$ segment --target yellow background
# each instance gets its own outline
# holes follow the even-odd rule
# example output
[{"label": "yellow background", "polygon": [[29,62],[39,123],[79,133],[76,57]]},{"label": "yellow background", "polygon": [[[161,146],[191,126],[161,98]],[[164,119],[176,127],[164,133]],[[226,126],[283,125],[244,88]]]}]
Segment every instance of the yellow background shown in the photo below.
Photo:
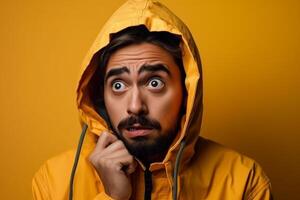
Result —
[{"label": "yellow background", "polygon": [[[300,170],[300,122],[299,118],[300,108],[299,70],[300,64],[300,2],[296,0],[249,1],[197,0],[164,0],[163,2],[181,18],[190,28],[200,49],[204,72],[204,119],[202,134],[254,158],[261,164],[271,179],[276,199],[299,199]],[[8,1],[0,0],[0,23],[1,27],[0,38],[0,62],[1,70],[0,75],[1,135],[0,146],[1,172],[0,187],[1,199],[31,199],[31,179],[34,173],[45,160],[76,145],[80,131],[75,103],[75,92],[80,65],[83,58],[103,24],[113,12],[125,0],[113,0],[109,1],[99,0],[74,1],[49,0],[45,1],[31,0],[14,0]]]}]

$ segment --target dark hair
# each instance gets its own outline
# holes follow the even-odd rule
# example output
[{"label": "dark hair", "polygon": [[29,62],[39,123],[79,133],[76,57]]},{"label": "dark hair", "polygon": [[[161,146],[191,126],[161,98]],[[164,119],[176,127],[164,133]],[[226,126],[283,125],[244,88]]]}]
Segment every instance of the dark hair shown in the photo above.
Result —
[{"label": "dark hair", "polygon": [[116,33],[110,35],[110,43],[99,51],[97,54],[98,66],[89,83],[89,93],[93,104],[97,112],[106,120],[108,120],[108,118],[105,110],[103,94],[104,94],[104,78],[107,64],[110,57],[115,51],[122,48],[133,44],[150,43],[158,46],[169,52],[178,66],[180,71],[183,91],[183,96],[186,97],[185,78],[185,73],[183,65],[182,57],[181,44],[181,36],[170,33],[165,31],[155,32],[151,32],[143,25],[139,25],[126,28]]}]

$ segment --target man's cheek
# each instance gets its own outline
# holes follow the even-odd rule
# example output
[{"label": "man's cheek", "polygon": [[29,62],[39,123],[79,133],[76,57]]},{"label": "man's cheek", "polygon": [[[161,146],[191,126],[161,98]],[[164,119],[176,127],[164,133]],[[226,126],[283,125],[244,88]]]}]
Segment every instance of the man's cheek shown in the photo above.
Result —
[{"label": "man's cheek", "polygon": [[170,118],[174,111],[174,106],[169,102],[165,102],[159,101],[161,102],[156,102],[153,106],[154,109],[153,116],[150,117],[152,117],[156,120],[162,123],[167,120],[168,122],[167,118]]}]

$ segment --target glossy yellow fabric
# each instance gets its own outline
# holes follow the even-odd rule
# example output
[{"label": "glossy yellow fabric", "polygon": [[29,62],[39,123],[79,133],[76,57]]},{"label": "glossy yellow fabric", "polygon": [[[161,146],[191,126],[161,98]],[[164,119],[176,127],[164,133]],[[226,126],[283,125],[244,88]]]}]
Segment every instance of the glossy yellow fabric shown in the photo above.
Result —
[{"label": "glossy yellow fabric", "polygon": [[[87,86],[97,66],[97,52],[109,43],[109,35],[130,26],[134,26],[143,24],[151,31],[167,31],[182,36],[183,42],[182,46],[184,67],[186,74],[185,82],[188,93],[186,113],[181,122],[181,127],[177,137],[171,146],[163,162],[151,164],[153,186],[152,199],[171,199],[173,179],[172,175],[176,156],[178,152],[180,142],[185,139],[186,145],[181,160],[178,181],[178,199],[230,200],[241,199],[271,199],[270,188],[270,183],[259,165],[251,159],[238,153],[199,136],[200,132],[202,113],[202,76],[200,59],[196,45],[187,27],[169,10],[157,1],[151,0],[129,0],[115,12],[100,32],[82,64],[82,75],[79,82],[77,93],[77,101],[81,122],[88,125],[88,131],[84,143],[74,181],[74,200],[93,200],[111,199],[105,193],[99,177],[87,159],[94,147],[100,132],[107,129],[107,124],[97,113],[93,107],[87,90]],[[33,195],[35,200],[68,200],[69,184],[69,179],[74,159],[75,150],[71,150],[47,161],[34,176],[33,183]],[[139,166],[131,177],[132,181],[133,193],[130,199],[143,199],[144,193],[143,166]]]}]

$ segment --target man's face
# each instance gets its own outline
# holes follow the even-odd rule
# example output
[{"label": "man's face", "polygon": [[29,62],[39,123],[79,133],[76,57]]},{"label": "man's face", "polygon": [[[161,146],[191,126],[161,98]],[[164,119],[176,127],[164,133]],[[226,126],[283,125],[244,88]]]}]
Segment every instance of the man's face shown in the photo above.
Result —
[{"label": "man's face", "polygon": [[170,53],[158,46],[148,43],[143,43],[128,46],[118,50],[111,55],[108,61],[105,74],[104,89],[104,96],[105,106],[112,125],[117,135],[125,144],[131,153],[138,157],[164,153],[172,142],[178,130],[181,109],[183,98],[183,89],[181,83],[181,76],[179,68]]}]

